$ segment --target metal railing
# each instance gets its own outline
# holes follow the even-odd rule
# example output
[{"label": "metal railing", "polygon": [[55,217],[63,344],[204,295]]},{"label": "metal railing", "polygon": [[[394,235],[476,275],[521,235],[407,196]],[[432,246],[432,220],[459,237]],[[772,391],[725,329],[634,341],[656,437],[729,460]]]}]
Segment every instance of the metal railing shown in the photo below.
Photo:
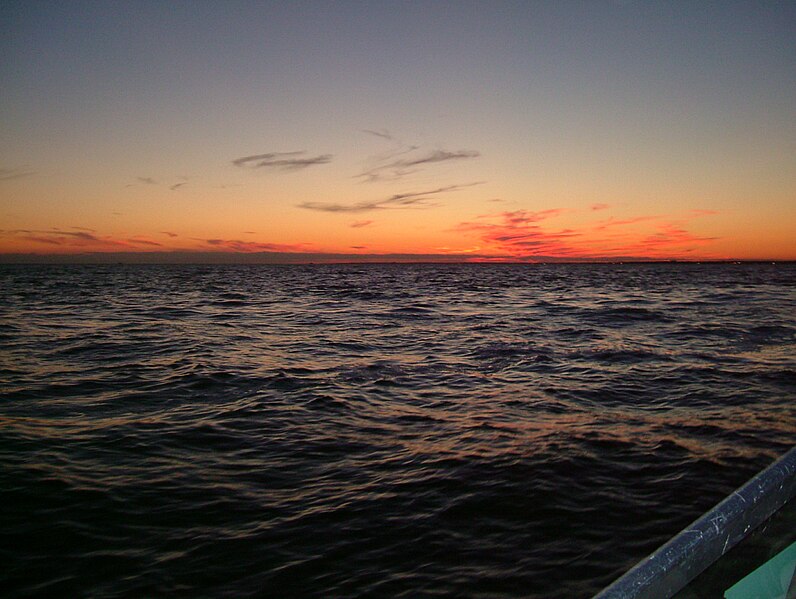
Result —
[{"label": "metal railing", "polygon": [[769,467],[762,471],[701,517],[594,597],[594,599],[617,599],[648,598],[663,599],[671,597],[738,543],[796,495],[796,446]]}]

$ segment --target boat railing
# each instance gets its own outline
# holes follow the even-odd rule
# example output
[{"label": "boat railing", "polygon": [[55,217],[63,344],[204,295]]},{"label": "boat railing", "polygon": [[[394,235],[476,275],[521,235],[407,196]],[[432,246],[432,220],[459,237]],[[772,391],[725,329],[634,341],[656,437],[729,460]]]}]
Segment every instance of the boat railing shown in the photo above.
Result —
[{"label": "boat railing", "polygon": [[598,594],[593,599],[670,598],[767,520],[796,494],[796,446],[770,466],[758,474]]}]

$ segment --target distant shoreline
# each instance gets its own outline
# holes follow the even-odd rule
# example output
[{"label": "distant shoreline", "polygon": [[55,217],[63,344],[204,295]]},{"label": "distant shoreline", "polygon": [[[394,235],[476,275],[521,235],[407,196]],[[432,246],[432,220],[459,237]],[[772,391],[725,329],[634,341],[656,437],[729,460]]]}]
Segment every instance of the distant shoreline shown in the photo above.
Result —
[{"label": "distant shoreline", "polygon": [[649,259],[641,257],[628,257],[562,258],[546,256],[522,259],[507,256],[410,254],[354,254],[288,253],[164,252],[150,252],[130,253],[116,252],[111,253],[63,254],[0,254],[0,265],[139,265],[143,264],[160,265],[318,265],[409,264],[472,264],[477,265],[500,264],[508,265],[583,264],[687,264],[796,264],[796,259]]}]

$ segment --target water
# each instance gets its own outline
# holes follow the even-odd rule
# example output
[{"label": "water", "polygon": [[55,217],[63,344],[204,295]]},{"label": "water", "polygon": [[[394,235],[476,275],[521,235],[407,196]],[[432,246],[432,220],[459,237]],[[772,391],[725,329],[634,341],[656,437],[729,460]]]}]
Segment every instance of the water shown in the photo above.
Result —
[{"label": "water", "polygon": [[668,265],[43,266],[0,266],[0,588],[5,596],[354,596],[588,597],[792,446],[796,432],[796,265]]}]

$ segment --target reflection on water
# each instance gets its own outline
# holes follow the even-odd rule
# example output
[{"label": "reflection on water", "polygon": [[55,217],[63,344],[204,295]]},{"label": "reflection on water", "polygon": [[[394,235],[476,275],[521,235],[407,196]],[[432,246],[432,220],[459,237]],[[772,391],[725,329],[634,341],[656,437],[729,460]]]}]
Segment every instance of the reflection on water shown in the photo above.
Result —
[{"label": "reflection on water", "polygon": [[2,267],[0,271],[0,473],[2,586],[15,594],[349,596],[430,595],[588,597],[790,447],[796,431],[795,265],[674,265],[493,265]]}]

